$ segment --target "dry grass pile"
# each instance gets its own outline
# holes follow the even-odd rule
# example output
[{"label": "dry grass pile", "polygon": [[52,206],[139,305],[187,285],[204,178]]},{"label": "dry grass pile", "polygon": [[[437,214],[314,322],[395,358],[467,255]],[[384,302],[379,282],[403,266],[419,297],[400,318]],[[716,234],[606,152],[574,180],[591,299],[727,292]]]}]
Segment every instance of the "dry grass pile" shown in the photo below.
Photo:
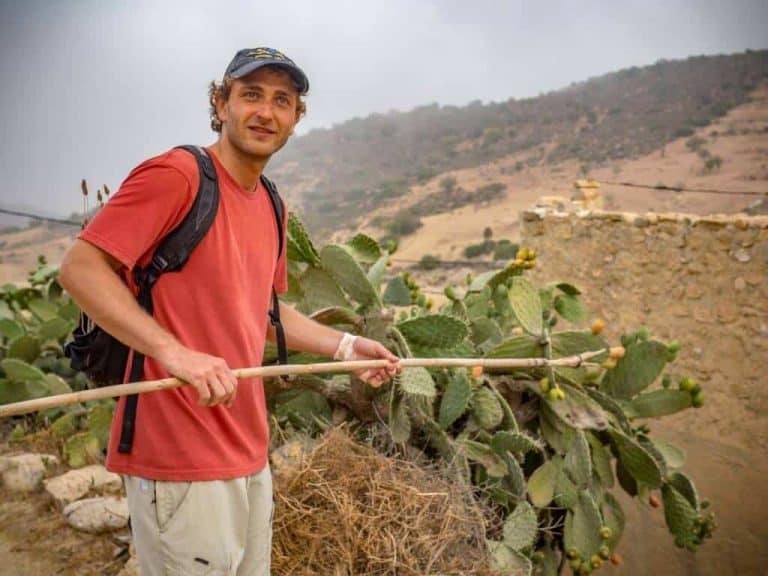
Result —
[{"label": "dry grass pile", "polygon": [[466,488],[447,481],[436,470],[426,470],[412,463],[382,456],[369,447],[358,444],[341,431],[335,430],[328,433],[315,448],[296,464],[275,474],[275,508],[272,568],[274,575],[372,576],[377,575],[490,575],[485,551],[483,515]]}]

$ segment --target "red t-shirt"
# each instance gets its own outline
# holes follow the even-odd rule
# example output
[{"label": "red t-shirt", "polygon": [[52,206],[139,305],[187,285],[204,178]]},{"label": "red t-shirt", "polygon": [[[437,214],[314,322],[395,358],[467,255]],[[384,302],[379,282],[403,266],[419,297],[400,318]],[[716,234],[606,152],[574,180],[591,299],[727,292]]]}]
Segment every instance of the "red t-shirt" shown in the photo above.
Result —
[{"label": "red t-shirt", "polygon": [[[224,358],[231,369],[261,365],[273,282],[278,293],[287,290],[285,249],[278,259],[279,238],[273,209],[268,193],[260,183],[255,193],[242,189],[210,151],[214,159],[220,188],[220,203],[214,223],[181,272],[163,274],[153,288],[154,319],[187,347]],[[107,460],[108,470],[159,480],[208,480],[234,478],[259,472],[267,463],[268,437],[267,413],[262,379],[240,379],[235,403],[231,408],[198,406],[196,391],[190,386],[140,395],[132,450],[128,455],[117,451],[122,422],[124,398],[119,401],[112,424]],[[199,177],[196,161],[189,152],[173,149],[136,167],[109,202],[102,208],[80,237],[118,259],[128,270],[147,263],[159,243],[186,215],[197,193]],[[144,376],[147,381],[170,376],[152,357],[145,358]]]}]

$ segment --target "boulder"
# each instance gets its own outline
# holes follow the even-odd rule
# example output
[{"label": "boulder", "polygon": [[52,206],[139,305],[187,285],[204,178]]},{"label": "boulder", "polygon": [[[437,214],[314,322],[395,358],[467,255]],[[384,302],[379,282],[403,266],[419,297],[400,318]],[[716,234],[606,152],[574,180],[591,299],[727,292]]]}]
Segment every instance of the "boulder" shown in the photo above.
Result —
[{"label": "boulder", "polygon": [[46,475],[50,467],[58,465],[58,460],[55,456],[46,454],[24,453],[19,455],[0,457],[0,471],[2,475],[2,484],[11,490],[25,492],[37,491],[41,486],[43,479]]},{"label": "boulder", "polygon": [[112,491],[119,491],[122,487],[122,481],[119,475],[109,472],[101,465],[92,465],[69,471],[62,475],[44,481],[45,489],[59,508],[63,509],[66,505],[87,495],[91,489],[104,489]]},{"label": "boulder", "polygon": [[77,530],[92,533],[99,533],[121,529],[127,526],[129,514],[127,498],[105,497],[81,499],[73,502],[64,508],[63,513],[68,523]]}]

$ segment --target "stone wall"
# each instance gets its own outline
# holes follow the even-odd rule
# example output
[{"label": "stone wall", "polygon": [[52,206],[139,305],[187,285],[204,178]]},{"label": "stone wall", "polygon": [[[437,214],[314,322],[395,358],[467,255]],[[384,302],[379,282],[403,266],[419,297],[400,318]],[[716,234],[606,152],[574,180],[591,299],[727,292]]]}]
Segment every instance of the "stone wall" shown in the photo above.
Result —
[{"label": "stone wall", "polygon": [[627,561],[620,574],[655,575],[763,574],[768,561],[768,334],[768,218],[737,215],[699,217],[682,214],[634,214],[586,210],[576,205],[556,206],[540,206],[521,213],[522,245],[536,249],[538,264],[532,277],[539,282],[568,279],[584,291],[583,299],[593,316],[605,320],[608,339],[617,342],[621,333],[645,325],[654,337],[664,341],[678,339],[684,345],[670,372],[676,375],[692,375],[703,384],[706,406],[662,419],[652,424],[654,432],[688,450],[687,470],[695,477],[700,492],[712,500],[721,526],[714,539],[694,557],[675,549],[664,527],[663,513],[627,501],[631,526],[623,548]]}]

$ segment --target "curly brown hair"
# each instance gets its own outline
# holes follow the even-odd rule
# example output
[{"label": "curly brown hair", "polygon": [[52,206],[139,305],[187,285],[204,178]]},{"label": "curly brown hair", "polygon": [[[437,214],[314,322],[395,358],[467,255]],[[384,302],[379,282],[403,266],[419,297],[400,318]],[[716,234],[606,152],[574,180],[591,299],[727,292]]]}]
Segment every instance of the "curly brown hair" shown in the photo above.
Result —
[{"label": "curly brown hair", "polygon": [[[219,97],[226,102],[230,95],[234,79],[230,77],[224,77],[222,82],[211,81],[208,88],[210,124],[211,128],[214,132],[221,133],[222,123],[217,114],[216,109],[216,102]],[[306,114],[306,104],[301,95],[297,99],[296,110],[297,120]]]}]

